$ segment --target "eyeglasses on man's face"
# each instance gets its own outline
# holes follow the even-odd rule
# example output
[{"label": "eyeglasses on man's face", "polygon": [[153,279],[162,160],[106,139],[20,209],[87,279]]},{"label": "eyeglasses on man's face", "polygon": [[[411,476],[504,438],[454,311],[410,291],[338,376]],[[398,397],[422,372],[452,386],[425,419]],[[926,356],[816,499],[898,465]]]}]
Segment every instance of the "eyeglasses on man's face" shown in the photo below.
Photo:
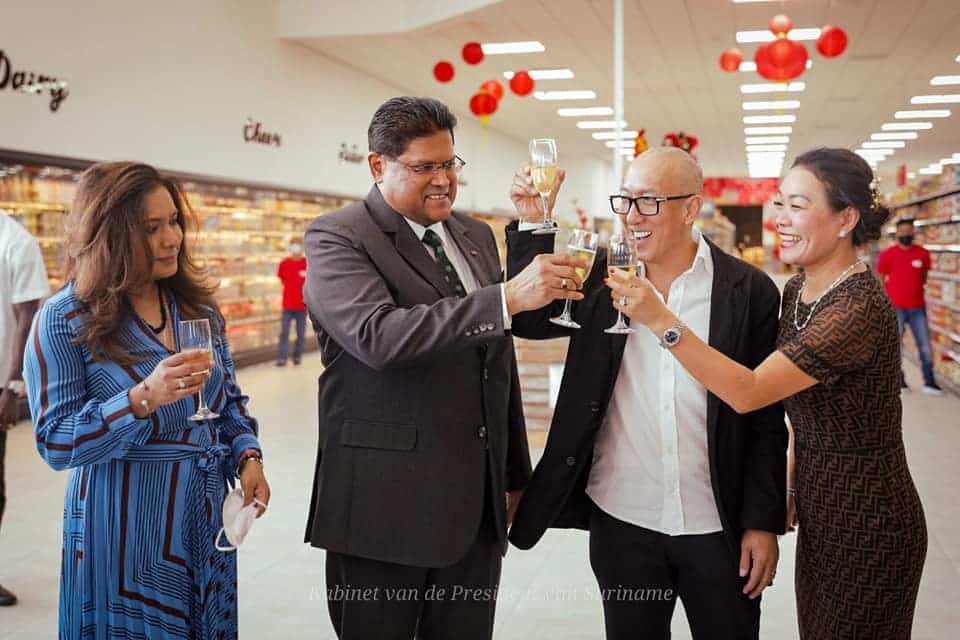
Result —
[{"label": "eyeglasses on man's face", "polygon": [[632,207],[635,207],[638,213],[644,216],[655,216],[659,214],[661,202],[686,199],[694,196],[698,194],[691,193],[691,194],[672,196],[643,196],[633,197],[621,195],[614,195],[608,196],[613,213],[624,216],[628,215]]},{"label": "eyeglasses on man's face", "polygon": [[424,163],[412,165],[397,159],[392,160],[404,166],[417,176],[433,176],[440,172],[458,174],[461,172],[466,163],[460,157],[455,155],[451,160],[441,163]]}]

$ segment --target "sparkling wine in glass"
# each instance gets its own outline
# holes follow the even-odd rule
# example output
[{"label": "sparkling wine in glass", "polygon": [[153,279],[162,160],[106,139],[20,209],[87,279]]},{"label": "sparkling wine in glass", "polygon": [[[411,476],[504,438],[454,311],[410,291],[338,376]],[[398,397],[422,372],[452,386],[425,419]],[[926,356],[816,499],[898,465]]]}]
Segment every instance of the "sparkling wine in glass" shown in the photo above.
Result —
[{"label": "sparkling wine in glass", "polygon": [[[574,229],[571,234],[565,249],[565,254],[584,260],[587,264],[587,268],[576,267],[575,270],[581,281],[585,281],[592,268],[596,253],[597,237],[595,233],[581,229]],[[571,314],[572,303],[571,299],[566,299],[562,315],[549,319],[552,323],[569,328],[580,329],[581,325],[574,321]]]},{"label": "sparkling wine in glass", "polygon": [[555,139],[532,139],[529,144],[531,164],[531,175],[535,188],[540,194],[544,212],[543,223],[531,232],[535,234],[556,234],[557,229],[553,222],[548,204],[548,200],[554,186],[558,171],[557,149]]},{"label": "sparkling wine in glass", "polygon": [[[613,235],[610,240],[607,263],[609,267],[631,275],[636,275],[637,263],[630,240],[622,235]],[[618,308],[618,317],[616,323],[604,331],[610,334],[626,334],[635,333],[634,329],[627,325],[622,313]]]},{"label": "sparkling wine in glass", "polygon": [[[180,351],[199,349],[207,352],[211,360],[213,360],[212,335],[209,319],[181,320],[179,324]],[[189,420],[202,421],[219,417],[219,414],[209,409],[203,395],[203,387],[198,393],[198,410],[194,415],[190,416]],[[206,371],[193,374],[196,375],[204,375]]]}]

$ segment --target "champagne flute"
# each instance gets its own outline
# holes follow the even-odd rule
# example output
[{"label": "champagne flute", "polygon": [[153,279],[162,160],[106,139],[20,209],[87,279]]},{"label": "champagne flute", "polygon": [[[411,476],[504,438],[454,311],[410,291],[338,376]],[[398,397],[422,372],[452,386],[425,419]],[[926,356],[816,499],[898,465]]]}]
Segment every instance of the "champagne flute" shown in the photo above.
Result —
[{"label": "champagne flute", "polygon": [[[595,233],[581,229],[574,229],[570,236],[565,250],[566,254],[583,260],[588,263],[586,268],[576,267],[575,271],[582,281],[586,280],[592,268],[596,252],[598,238]],[[581,325],[574,321],[571,314],[572,300],[566,299],[562,314],[554,318],[550,318],[550,322],[562,326],[575,329],[580,329]]]},{"label": "champagne flute", "polygon": [[557,151],[555,139],[532,139],[529,144],[529,149],[531,161],[531,174],[535,188],[540,194],[544,211],[544,219],[542,224],[532,231],[533,234],[553,234],[557,232],[548,207],[548,200],[553,188],[557,174]]},{"label": "champagne flute", "polygon": [[[180,352],[198,348],[207,352],[213,361],[212,336],[209,319],[179,321]],[[203,387],[198,392],[198,411],[188,419],[192,420],[201,421],[219,417],[219,414],[209,409],[203,395]],[[194,375],[204,375],[206,371],[193,374]]]},{"label": "champagne flute", "polygon": [[[607,262],[609,267],[631,275],[636,275],[637,263],[630,240],[622,235],[615,235],[610,238]],[[627,325],[622,313],[618,308],[618,317],[616,323],[604,331],[610,334],[626,334],[635,333],[634,329]]]}]

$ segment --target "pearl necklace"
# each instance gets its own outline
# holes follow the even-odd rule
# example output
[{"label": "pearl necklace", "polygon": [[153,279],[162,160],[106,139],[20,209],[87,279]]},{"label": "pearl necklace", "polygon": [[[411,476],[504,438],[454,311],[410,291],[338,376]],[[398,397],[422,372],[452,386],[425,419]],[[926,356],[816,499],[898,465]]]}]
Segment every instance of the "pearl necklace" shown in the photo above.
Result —
[{"label": "pearl necklace", "polygon": [[806,319],[802,324],[799,321],[799,303],[806,286],[806,276],[803,285],[797,295],[795,302],[795,306],[794,323],[796,330],[800,331],[808,325],[820,300],[848,276],[852,270],[862,263],[858,258],[841,273],[835,281],[813,301]]}]

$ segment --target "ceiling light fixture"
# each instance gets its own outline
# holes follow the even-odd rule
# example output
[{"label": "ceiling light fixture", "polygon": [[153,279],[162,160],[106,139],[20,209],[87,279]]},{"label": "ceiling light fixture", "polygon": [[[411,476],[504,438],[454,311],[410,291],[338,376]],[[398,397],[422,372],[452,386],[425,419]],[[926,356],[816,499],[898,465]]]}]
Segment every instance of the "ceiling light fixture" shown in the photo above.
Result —
[{"label": "ceiling light fixture", "polygon": [[911,110],[899,111],[894,114],[895,119],[931,118],[945,118],[950,117],[952,111],[945,109],[939,110]]},{"label": "ceiling light fixture", "polygon": [[517,54],[528,53],[538,53],[546,51],[544,45],[538,41],[519,41],[517,42],[489,43],[481,43],[481,49],[485,55]]},{"label": "ceiling light fixture", "polygon": [[792,123],[796,122],[798,116],[792,115],[756,115],[752,116],[743,116],[743,124],[769,124]]},{"label": "ceiling light fixture", "polygon": [[[570,79],[575,77],[571,69],[565,68],[563,69],[541,69],[527,71],[531,78],[535,80],[547,80]],[[502,74],[505,79],[510,80],[514,75],[514,71],[507,71]]]},{"label": "ceiling light fixture", "polygon": [[632,141],[626,141],[622,140],[618,141],[612,140],[604,143],[606,147],[610,148],[633,149],[635,148],[635,143]]},{"label": "ceiling light fixture", "polygon": [[744,84],[740,86],[741,93],[746,94],[775,93],[778,92],[802,92],[805,88],[805,82],[792,82],[790,83],[772,83]]},{"label": "ceiling light fixture", "polygon": [[[594,120],[592,121],[581,121],[576,124],[577,128],[582,129],[617,129],[617,121],[611,120]],[[619,125],[622,129],[627,126],[626,121],[620,121]]]},{"label": "ceiling light fixture", "polygon": [[596,99],[596,93],[591,90],[572,90],[568,91],[535,91],[533,95],[535,99],[548,101],[565,100],[589,100]]},{"label": "ceiling light fixture", "polygon": [[882,142],[869,141],[861,143],[861,147],[865,149],[888,149],[901,148],[905,147],[906,143],[902,141],[886,141]]},{"label": "ceiling light fixture", "polygon": [[749,145],[760,144],[785,144],[789,143],[789,136],[767,136],[765,137],[747,137],[745,140],[745,144]]},{"label": "ceiling light fixture", "polygon": [[953,85],[960,84],[960,75],[944,75],[942,76],[936,76],[931,79],[930,84],[935,86],[942,85]]},{"label": "ceiling light fixture", "polygon": [[610,107],[588,107],[584,108],[559,108],[557,112],[560,117],[577,117],[600,116],[609,116],[614,114],[614,110]]},{"label": "ceiling light fixture", "polygon": [[960,103],[960,94],[949,94],[945,95],[922,95],[911,97],[911,104],[919,105],[920,104],[951,104]]},{"label": "ceiling light fixture", "polygon": [[884,131],[899,131],[922,130],[928,130],[933,128],[933,124],[928,122],[906,122],[898,123],[884,123],[881,128]]},{"label": "ceiling light fixture", "polygon": [[747,154],[752,153],[768,151],[774,152],[776,151],[785,152],[787,148],[787,144],[765,144],[763,145],[747,145],[746,148]]},{"label": "ceiling light fixture", "polygon": [[875,133],[871,135],[871,140],[913,140],[918,138],[918,134],[915,132],[896,132],[892,133]]},{"label": "ceiling light fixture", "polygon": [[781,109],[786,110],[799,109],[800,105],[800,101],[796,100],[782,100],[778,101],[768,101],[746,102],[742,102],[742,108],[747,111],[756,110],[776,110]]},{"label": "ceiling light fixture", "polygon": [[[771,42],[777,38],[768,28],[764,30],[744,31],[736,31],[736,39],[737,43],[752,43]],[[821,28],[801,28],[799,29],[793,29],[788,32],[788,38],[794,41],[798,41],[817,40],[821,34]]]},{"label": "ceiling light fixture", "polygon": [[765,127],[746,127],[744,130],[745,135],[761,135],[784,134],[788,134],[792,133],[792,127],[788,126],[769,126]]},{"label": "ceiling light fixture", "polygon": [[638,131],[633,130],[629,131],[622,131],[618,134],[614,131],[610,131],[596,132],[592,134],[592,138],[598,140],[614,140],[619,139],[624,140],[628,139],[633,140],[637,137]]},{"label": "ceiling light fixture", "polygon": [[[738,70],[741,72],[756,72],[757,70],[756,63],[752,61],[745,61],[740,63]],[[806,63],[806,68],[807,70],[811,69],[813,65],[812,60],[808,59]]]}]

